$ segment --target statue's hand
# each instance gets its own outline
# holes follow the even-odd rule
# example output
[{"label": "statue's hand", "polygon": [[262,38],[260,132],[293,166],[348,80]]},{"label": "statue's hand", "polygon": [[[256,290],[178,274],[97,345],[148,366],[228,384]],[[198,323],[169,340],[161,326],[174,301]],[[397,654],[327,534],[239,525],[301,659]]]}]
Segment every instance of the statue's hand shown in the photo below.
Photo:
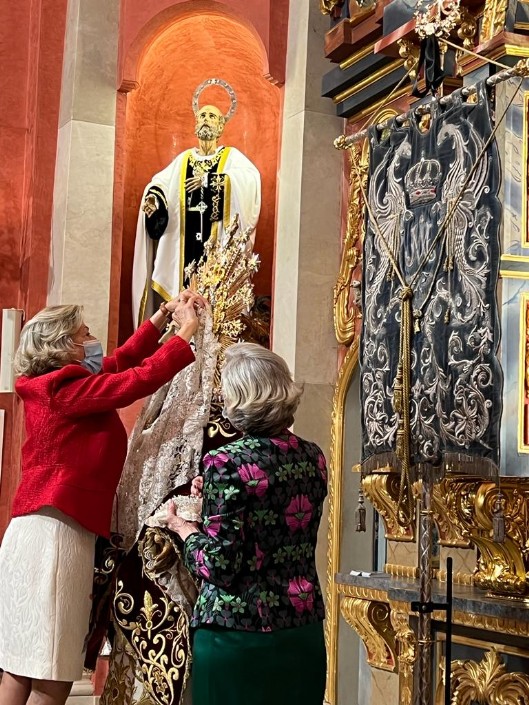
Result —
[{"label": "statue's hand", "polygon": [[188,193],[190,193],[196,190],[202,186],[203,180],[203,176],[194,176],[189,178],[185,182],[185,188]]},{"label": "statue's hand", "polygon": [[145,197],[144,203],[142,209],[148,217],[152,216],[154,212],[158,209],[159,203],[158,198],[154,194],[150,193]]}]

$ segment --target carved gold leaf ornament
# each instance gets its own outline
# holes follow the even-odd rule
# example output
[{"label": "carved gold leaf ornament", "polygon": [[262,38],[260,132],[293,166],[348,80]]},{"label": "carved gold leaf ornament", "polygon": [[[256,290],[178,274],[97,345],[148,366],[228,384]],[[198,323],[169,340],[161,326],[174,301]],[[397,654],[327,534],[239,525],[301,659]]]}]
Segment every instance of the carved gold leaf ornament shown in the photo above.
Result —
[{"label": "carved gold leaf ornament", "polygon": [[336,6],[340,6],[343,4],[343,0],[320,0],[320,10],[322,14],[332,14]]},{"label": "carved gold leaf ornament", "polygon": [[409,623],[408,604],[396,601],[390,601],[390,618],[395,634],[395,639],[398,646],[399,699],[399,705],[412,705],[413,699],[413,676],[414,666],[417,656],[417,639],[415,633]]},{"label": "carved gold leaf ornament", "polygon": [[460,21],[460,0],[435,0],[432,2],[429,0],[418,0],[416,5],[415,20],[415,30],[418,36],[422,39],[434,35],[440,38],[449,36],[452,31]]},{"label": "carved gold leaf ornament", "polygon": [[346,232],[343,245],[341,263],[337,281],[334,288],[334,321],[336,338],[340,344],[350,345],[356,335],[356,320],[361,317],[360,282],[358,277],[354,286],[353,276],[361,260],[361,252],[359,248],[363,240],[364,230],[364,208],[361,181],[365,189],[367,183],[369,154],[367,142],[362,147],[354,145],[349,152],[350,156],[350,169]]},{"label": "carved gold leaf ornament", "polygon": [[399,56],[404,59],[404,69],[409,73],[409,77],[411,81],[415,80],[417,73],[417,68],[419,60],[420,48],[410,40],[406,39],[401,39],[396,42],[399,49]]},{"label": "carved gold leaf ornament", "polygon": [[[460,11],[460,25],[457,31],[458,38],[463,42],[463,49],[472,49],[474,45],[478,24],[477,26],[477,21],[473,15],[465,8],[461,6]],[[457,60],[458,62],[465,56],[465,52],[463,51],[458,52]]]},{"label": "carved gold leaf ornament", "polygon": [[522,673],[508,673],[505,664],[496,650],[492,649],[484,654],[484,658],[479,662],[468,660],[453,661],[451,665],[451,673],[452,705],[527,705],[529,701],[529,676]]},{"label": "carved gold leaf ornament", "polygon": [[[474,506],[476,491],[483,482],[482,478],[465,476],[444,477],[440,482],[434,484],[432,502],[433,515],[438,531],[440,545],[465,548],[470,547],[472,543],[469,524],[474,520]],[[418,496],[420,483],[417,483],[416,496]]]},{"label": "carved gold leaf ornament", "polygon": [[499,33],[504,30],[505,26],[508,6],[508,0],[487,0],[484,7],[480,37],[480,43],[490,40]]}]

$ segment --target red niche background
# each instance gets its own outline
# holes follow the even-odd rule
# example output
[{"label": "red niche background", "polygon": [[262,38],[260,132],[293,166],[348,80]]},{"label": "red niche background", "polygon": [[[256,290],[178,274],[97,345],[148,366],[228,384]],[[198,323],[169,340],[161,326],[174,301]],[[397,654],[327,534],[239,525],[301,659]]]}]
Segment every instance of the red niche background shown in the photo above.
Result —
[{"label": "red niche background", "polygon": [[[208,78],[217,77],[227,81],[237,93],[238,105],[236,113],[226,126],[220,143],[238,148],[254,163],[260,172],[262,181],[262,205],[255,247],[261,258],[261,268],[255,279],[255,288],[257,295],[271,294],[276,201],[276,188],[282,91],[263,76],[263,46],[253,32],[235,18],[217,12],[201,13],[181,17],[158,34],[141,56],[136,76],[139,86],[126,95],[126,108],[122,107],[125,129],[121,145],[118,135],[116,147],[116,181],[119,185],[119,169],[123,172],[122,204],[116,198],[115,209],[123,214],[115,213],[113,230],[122,229],[119,325],[119,340],[124,340],[132,331],[131,289],[132,283],[132,266],[137,220],[143,190],[154,174],[166,167],[179,153],[197,144],[191,102],[196,87]],[[206,88],[201,96],[200,105],[214,104],[226,113],[231,101],[224,90],[215,86]],[[119,158],[120,148],[124,156]]]}]

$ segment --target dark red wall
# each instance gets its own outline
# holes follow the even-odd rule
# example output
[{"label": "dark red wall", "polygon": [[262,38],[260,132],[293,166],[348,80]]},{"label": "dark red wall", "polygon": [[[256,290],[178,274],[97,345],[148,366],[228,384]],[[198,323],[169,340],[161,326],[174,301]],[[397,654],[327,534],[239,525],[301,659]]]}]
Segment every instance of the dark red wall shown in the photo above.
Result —
[{"label": "dark red wall", "polygon": [[[19,0],[11,3],[4,2],[0,30],[0,156],[0,308],[23,308],[28,318],[46,304],[53,190],[67,0]],[[0,394],[0,408],[6,411],[6,430],[4,440],[2,477],[0,487],[0,537],[8,524],[11,502],[18,482],[22,424],[19,405],[12,394]]]}]

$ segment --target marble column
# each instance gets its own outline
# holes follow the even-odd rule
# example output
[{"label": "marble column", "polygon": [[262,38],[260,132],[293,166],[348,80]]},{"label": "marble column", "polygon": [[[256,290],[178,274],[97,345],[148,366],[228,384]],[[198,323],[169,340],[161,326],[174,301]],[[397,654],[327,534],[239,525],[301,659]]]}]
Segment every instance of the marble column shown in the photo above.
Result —
[{"label": "marble column", "polygon": [[[294,432],[319,444],[329,460],[333,390],[338,366],[336,342],[333,325],[333,290],[339,267],[340,252],[342,155],[333,148],[333,140],[343,132],[343,121],[336,117],[333,102],[321,97],[321,77],[329,69],[323,54],[324,36],[328,26],[328,18],[321,15],[318,3],[290,0],[290,5],[279,179],[273,299],[272,349],[285,358],[297,381],[304,383],[304,394],[296,416]],[[318,570],[322,587],[326,585],[327,520],[324,515],[317,552]]]},{"label": "marble column", "polygon": [[48,304],[79,303],[85,307],[86,322],[105,345],[107,337],[109,303],[115,127],[119,0],[69,0],[65,44],[54,195],[50,272],[48,288]]},{"label": "marble column", "polygon": [[327,67],[322,48],[329,19],[321,15],[317,3],[291,0],[290,9],[279,184],[274,286],[273,349],[286,359],[297,381],[304,382],[305,390],[295,423],[296,432],[317,442],[328,455],[330,444],[330,424],[333,390],[337,368],[337,346],[333,326],[333,288],[339,267],[341,183],[342,155],[333,148],[333,141],[343,130],[343,121],[335,116],[334,106],[330,100],[321,98],[321,78]]}]

